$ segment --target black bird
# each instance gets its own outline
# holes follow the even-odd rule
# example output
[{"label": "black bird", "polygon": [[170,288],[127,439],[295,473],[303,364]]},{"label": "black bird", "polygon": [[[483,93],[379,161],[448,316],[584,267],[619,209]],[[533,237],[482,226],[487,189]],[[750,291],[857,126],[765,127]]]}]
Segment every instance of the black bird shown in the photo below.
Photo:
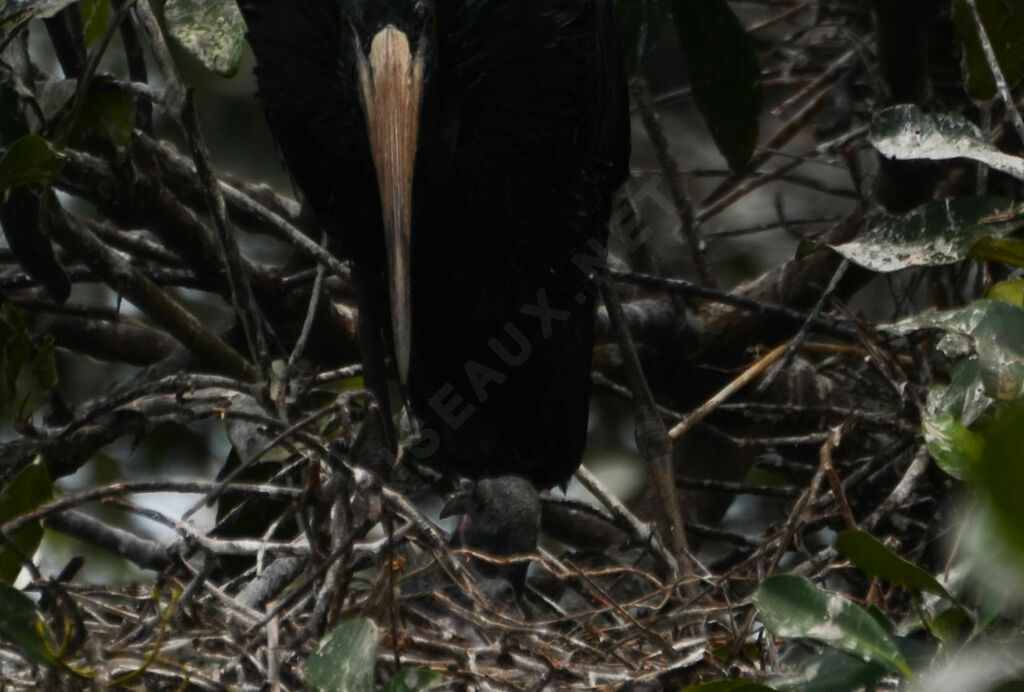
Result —
[{"label": "black bird", "polygon": [[[452,544],[456,547],[466,547],[485,550],[492,555],[503,557],[528,554],[536,551],[541,519],[541,504],[535,489],[525,478],[513,475],[494,478],[486,478],[450,497],[441,512],[441,517],[464,515],[453,536]],[[485,579],[504,579],[518,592],[526,581],[527,563],[500,564],[474,560],[471,565]]]},{"label": "black bird", "polygon": [[385,357],[391,355],[408,400],[443,465],[473,479],[516,473],[542,488],[566,482],[580,462],[587,430],[595,289],[586,273],[603,253],[611,196],[626,175],[629,150],[627,100],[609,0],[238,0],[248,26],[259,90],[274,137],[292,177],[328,231],[336,251],[351,259],[356,280],[367,381],[380,398],[386,395]]}]

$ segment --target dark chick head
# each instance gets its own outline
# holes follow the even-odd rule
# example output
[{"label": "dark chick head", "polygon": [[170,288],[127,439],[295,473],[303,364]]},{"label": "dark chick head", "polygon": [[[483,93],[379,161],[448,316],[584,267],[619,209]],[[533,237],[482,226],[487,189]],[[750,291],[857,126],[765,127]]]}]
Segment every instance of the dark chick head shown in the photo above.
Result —
[{"label": "dark chick head", "polygon": [[[464,547],[495,556],[521,555],[536,552],[541,514],[541,507],[537,491],[530,482],[520,476],[503,476],[481,480],[468,489],[457,494],[448,501],[442,511],[442,517],[463,514],[464,518],[453,535],[452,544],[457,547]],[[527,563],[500,565],[474,559],[473,566],[485,578],[505,578],[518,590],[525,583]]]}]

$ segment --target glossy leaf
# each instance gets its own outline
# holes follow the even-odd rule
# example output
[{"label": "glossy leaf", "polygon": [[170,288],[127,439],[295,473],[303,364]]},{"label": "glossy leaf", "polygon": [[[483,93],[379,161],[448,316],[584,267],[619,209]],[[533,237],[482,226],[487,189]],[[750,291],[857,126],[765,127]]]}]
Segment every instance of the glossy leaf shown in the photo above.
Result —
[{"label": "glossy leaf", "polygon": [[980,461],[983,449],[983,440],[950,414],[944,414],[936,418],[927,418],[922,421],[922,430],[928,451],[938,466],[951,476],[959,480],[966,480],[972,477]]},{"label": "glossy leaf", "polygon": [[[16,474],[0,493],[0,524],[30,513],[53,498],[53,483],[47,470],[41,461],[37,459]],[[31,557],[38,547],[43,535],[43,527],[38,524],[33,524],[11,537],[24,554]],[[7,549],[0,547],[0,583],[13,584],[23,565],[16,554]]]},{"label": "glossy leaf", "polygon": [[823,590],[804,577],[783,574],[770,577],[763,582],[752,598],[760,618],[768,629],[780,637],[813,639],[856,656],[865,661],[877,663],[892,672],[910,674],[910,669],[894,638],[865,610],[840,595]]},{"label": "glossy leaf", "polygon": [[771,680],[772,685],[781,692],[849,692],[868,688],[888,673],[886,668],[876,663],[866,662],[855,656],[836,650],[825,650],[820,655],[816,655],[803,662],[793,674]]},{"label": "glossy leaf", "polygon": [[977,353],[980,379],[986,396],[1001,401],[1011,401],[1024,396],[1024,309],[1003,301],[980,299],[962,308],[946,311],[930,309],[896,323],[879,326],[882,331],[904,334],[921,329],[935,328],[967,337]]},{"label": "glossy leaf", "polygon": [[164,9],[169,33],[186,51],[211,71],[225,77],[231,77],[237,72],[241,61],[246,27],[235,0],[169,0]]},{"label": "glossy leaf", "polygon": [[934,386],[929,393],[926,408],[926,418],[936,418],[949,413],[962,424],[969,426],[979,419],[994,403],[993,399],[985,395],[978,359],[974,356],[958,360],[951,369],[949,386]]},{"label": "glossy leaf", "polygon": [[430,690],[444,682],[444,678],[439,672],[421,669],[402,669],[384,685],[383,692],[423,692]]},{"label": "glossy leaf", "polygon": [[17,645],[28,655],[37,661],[55,668],[55,660],[35,626],[38,616],[34,602],[16,588],[0,582],[0,632]]},{"label": "glossy leaf", "polygon": [[1024,280],[1013,280],[1000,282],[990,287],[985,297],[995,300],[1001,300],[1010,304],[1024,307]]},{"label": "glossy leaf", "polygon": [[946,590],[932,575],[896,554],[868,533],[857,530],[844,530],[836,540],[836,549],[862,571],[869,575],[897,584],[910,591],[918,592],[922,591],[932,593],[950,601],[954,600]]},{"label": "glossy leaf", "polygon": [[704,117],[717,147],[733,170],[740,170],[751,157],[757,140],[761,101],[759,86],[760,72],[755,51],[749,36],[725,0],[672,0],[673,20],[684,56],[695,103]]},{"label": "glossy leaf", "polygon": [[[1008,2],[1004,0],[975,0],[982,22],[1004,77],[1011,88],[1024,76],[1024,5],[1018,2]],[[953,25],[963,48],[962,67],[966,89],[970,97],[978,101],[987,101],[996,97],[996,86],[988,61],[985,57],[973,18],[964,0],[953,0]]]},{"label": "glossy leaf", "polygon": [[969,256],[976,241],[985,236],[1006,235],[1024,224],[1024,219],[995,223],[986,222],[992,215],[1004,213],[1014,207],[1013,201],[999,197],[961,197],[932,201],[904,215],[880,215],[871,221],[867,229],[851,242],[833,246],[836,251],[851,261],[876,272],[890,272],[917,266],[939,266],[963,260]]},{"label": "glossy leaf", "polygon": [[1024,267],[1024,242],[1014,238],[998,238],[985,235],[976,242],[970,253],[971,258],[981,260],[1002,262],[1013,266]]},{"label": "glossy leaf", "polygon": [[47,140],[35,134],[29,134],[19,139],[11,145],[0,159],[0,191],[27,184],[50,182],[58,175],[64,164],[64,157],[55,150]]},{"label": "glossy leaf", "polygon": [[370,619],[360,618],[341,624],[327,635],[306,661],[306,680],[313,688],[327,692],[344,692],[375,689],[376,656],[380,637],[379,629]]},{"label": "glossy leaf", "polygon": [[1020,180],[1024,180],[1024,159],[1001,152],[985,138],[977,127],[958,113],[928,114],[915,104],[903,104],[884,109],[873,119],[869,136],[870,143],[886,157],[901,160],[927,159],[940,160],[964,158],[980,162]]}]

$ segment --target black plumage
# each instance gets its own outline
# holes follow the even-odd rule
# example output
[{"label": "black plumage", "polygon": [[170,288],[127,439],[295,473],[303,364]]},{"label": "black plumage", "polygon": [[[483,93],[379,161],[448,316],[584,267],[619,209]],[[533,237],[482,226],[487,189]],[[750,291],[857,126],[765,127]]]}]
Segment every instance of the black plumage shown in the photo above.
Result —
[{"label": "black plumage", "polygon": [[595,289],[587,274],[604,245],[611,195],[626,175],[629,146],[627,102],[608,0],[239,0],[257,62],[258,87],[275,140],[292,176],[327,230],[336,250],[352,260],[357,286],[368,382],[380,396],[384,391],[384,357],[391,354],[413,410],[443,465],[473,479],[516,473],[542,488],[566,481],[580,463],[587,430]]}]

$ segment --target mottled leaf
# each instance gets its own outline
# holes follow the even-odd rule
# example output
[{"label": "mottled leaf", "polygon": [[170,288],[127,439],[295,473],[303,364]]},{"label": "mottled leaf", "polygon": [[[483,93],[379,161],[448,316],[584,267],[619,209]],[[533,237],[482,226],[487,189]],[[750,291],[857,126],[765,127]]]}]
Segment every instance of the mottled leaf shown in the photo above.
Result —
[{"label": "mottled leaf", "polygon": [[32,658],[51,667],[56,667],[54,658],[47,648],[41,634],[36,630],[35,625],[38,618],[34,602],[17,589],[0,582],[0,631]]},{"label": "mottled leaf", "polygon": [[376,658],[380,634],[379,629],[370,619],[360,618],[341,624],[327,635],[306,661],[306,680],[312,687],[325,692],[348,692],[358,690],[374,690]]},{"label": "mottled leaf", "polygon": [[[1001,71],[1011,88],[1024,76],[1024,4],[1003,0],[975,0],[985,31],[988,36]],[[988,61],[985,57],[973,18],[964,0],[953,0],[953,25],[963,46],[962,67],[966,89],[970,97],[978,101],[988,101],[996,96],[996,85]]]},{"label": "mottled leaf", "polygon": [[965,307],[947,311],[927,310],[895,323],[880,326],[880,330],[901,334],[905,334],[922,329],[935,328],[962,335],[970,339],[978,358],[979,374],[986,396],[1002,401],[1011,401],[1024,396],[1024,309],[1003,301],[980,299]]},{"label": "mottled leaf", "polygon": [[929,392],[926,408],[926,417],[936,418],[945,414],[951,415],[962,424],[969,426],[979,419],[993,404],[994,400],[985,395],[980,369],[977,358],[973,356],[957,360],[951,369],[949,385],[937,385]]},{"label": "mottled leaf", "polygon": [[232,77],[239,68],[244,44],[245,24],[235,0],[169,0],[164,9],[169,33],[185,50],[211,71],[225,77]]},{"label": "mottled leaf", "polygon": [[910,669],[894,638],[880,626],[876,620],[863,609],[840,595],[823,590],[804,577],[783,574],[768,577],[752,597],[760,618],[767,628],[777,636],[792,638],[809,638],[854,655],[867,662],[874,662],[893,672],[909,674]]},{"label": "mottled leaf", "polygon": [[978,128],[963,116],[955,113],[927,114],[914,104],[903,104],[884,109],[873,119],[869,136],[870,143],[886,157],[902,160],[926,159],[937,160],[965,158],[983,163],[1018,179],[1024,180],[1024,159],[1003,153],[986,140]]},{"label": "mottled leaf", "polygon": [[717,147],[733,170],[740,170],[751,157],[757,140],[760,109],[759,70],[756,54],[749,36],[725,0],[672,0],[673,20],[686,61],[688,75],[696,105],[704,117]]},{"label": "mottled leaf", "polygon": [[857,530],[844,530],[837,538],[836,549],[862,571],[869,575],[897,584],[910,591],[922,591],[932,593],[950,601],[954,600],[946,590],[932,575],[896,554],[868,533]]},{"label": "mottled leaf", "polygon": [[960,197],[932,201],[904,215],[879,215],[872,220],[867,229],[850,242],[834,246],[835,250],[851,261],[877,272],[890,272],[916,266],[937,266],[960,261],[967,258],[977,240],[985,236],[1006,235],[1024,224],[1024,218],[988,224],[989,217],[1006,212],[1015,206],[1011,200],[1000,197]]},{"label": "mottled leaf", "polygon": [[35,134],[30,134],[22,137],[12,144],[0,159],[0,191],[28,184],[50,182],[58,175],[65,162],[64,157],[55,150],[47,140]]}]

